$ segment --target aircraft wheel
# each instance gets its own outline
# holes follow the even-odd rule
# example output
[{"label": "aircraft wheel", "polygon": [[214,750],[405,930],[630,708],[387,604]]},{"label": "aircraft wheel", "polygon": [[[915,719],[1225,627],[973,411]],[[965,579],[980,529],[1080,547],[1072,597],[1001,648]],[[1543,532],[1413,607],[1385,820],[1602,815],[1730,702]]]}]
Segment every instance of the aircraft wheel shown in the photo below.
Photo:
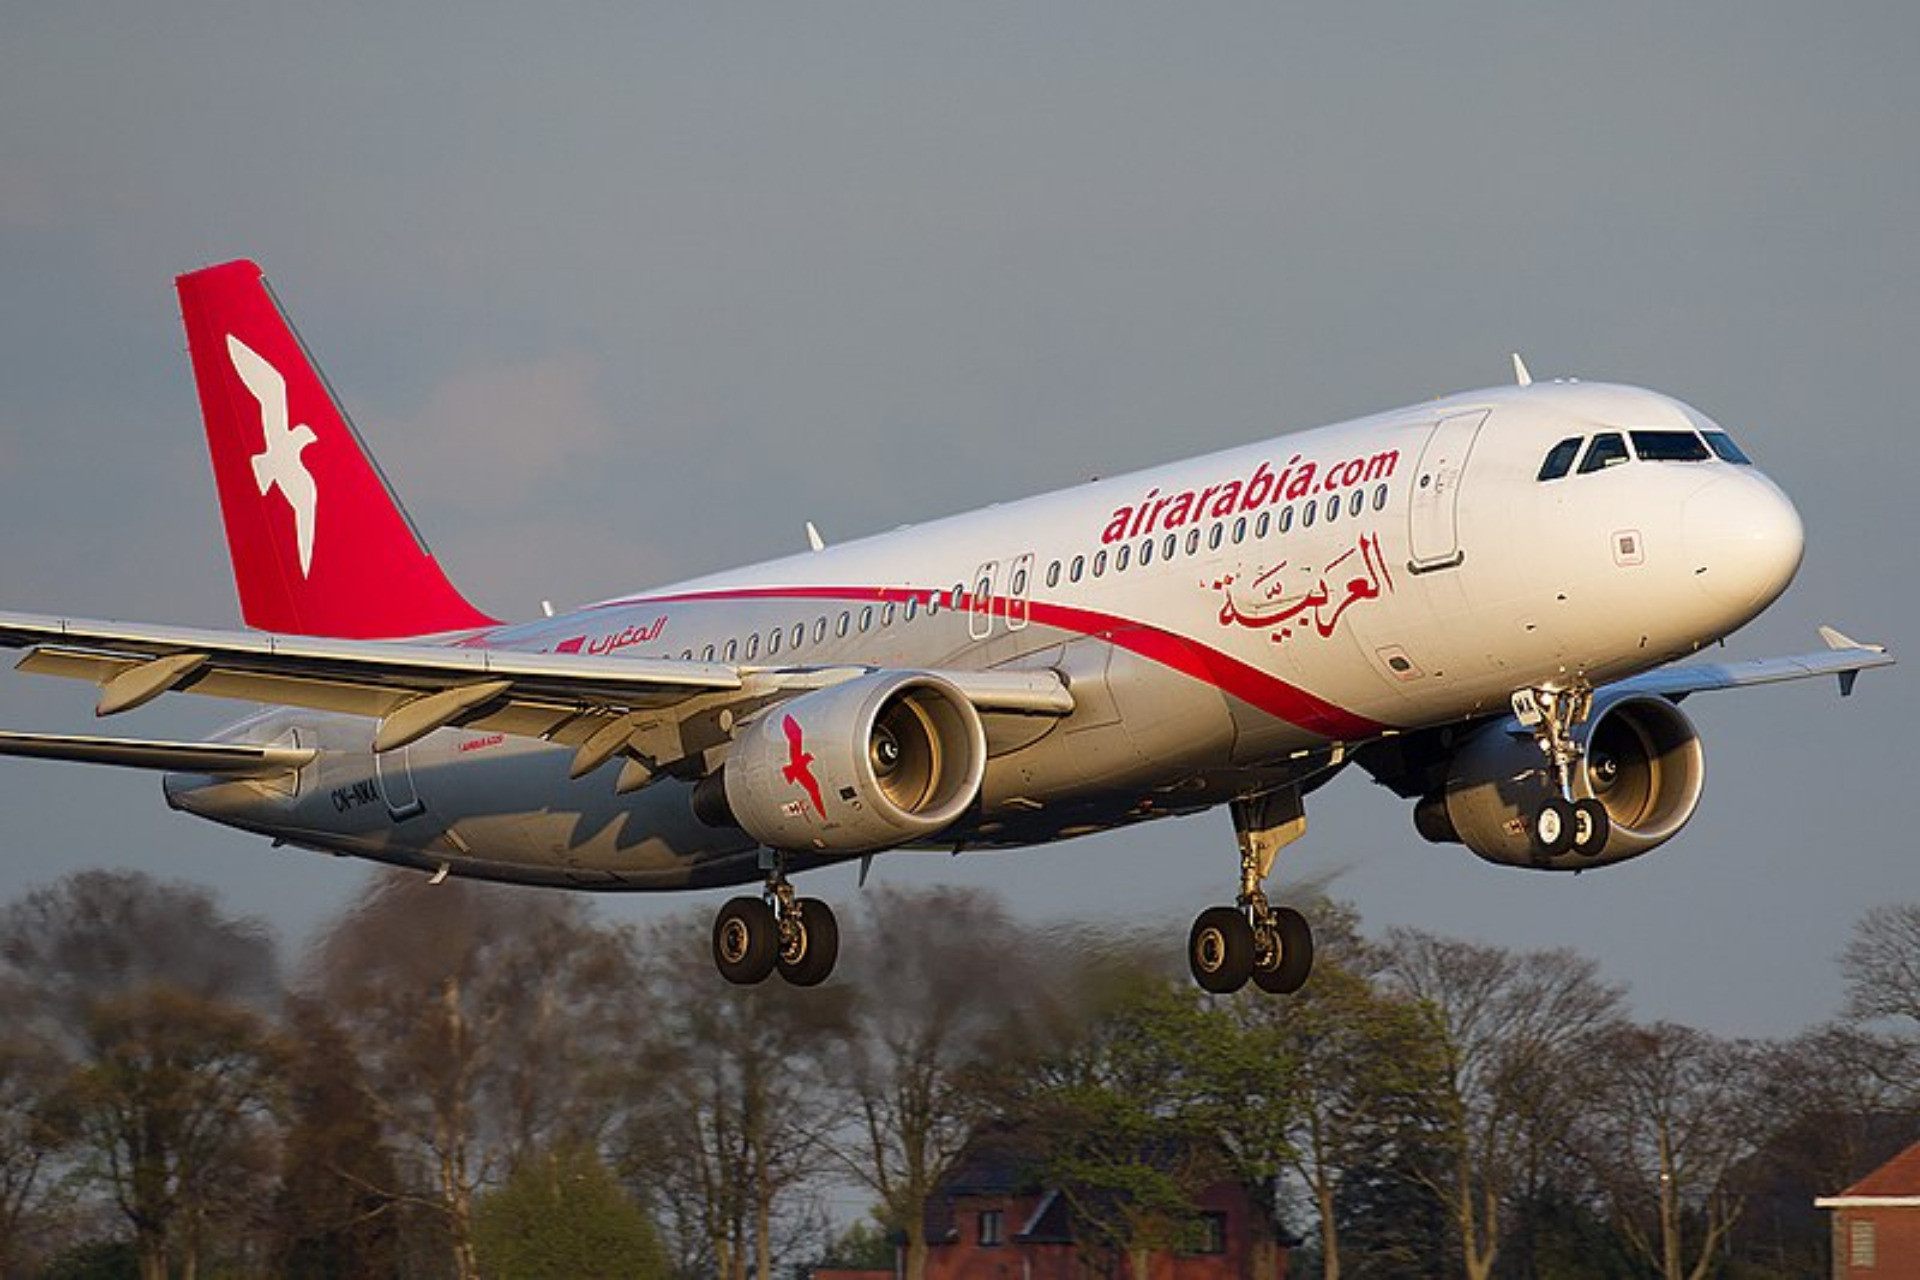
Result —
[{"label": "aircraft wheel", "polygon": [[1190,932],[1189,955],[1190,970],[1197,984],[1211,993],[1226,994],[1239,990],[1253,971],[1255,942],[1251,925],[1239,909],[1226,907],[1212,907],[1199,914]]},{"label": "aircraft wheel", "polygon": [[1530,827],[1535,856],[1543,860],[1560,855],[1572,847],[1575,833],[1575,817],[1572,805],[1564,798],[1554,797],[1544,802],[1535,813]]},{"label": "aircraft wheel", "polygon": [[820,984],[831,974],[837,959],[838,939],[837,921],[830,907],[823,901],[811,898],[798,900],[798,908],[780,948],[777,964],[781,976],[792,986],[811,987]]},{"label": "aircraft wheel", "polygon": [[1603,850],[1610,834],[1610,818],[1604,804],[1599,799],[1588,797],[1575,802],[1573,806],[1573,828],[1572,847],[1575,853],[1588,857],[1598,856]]},{"label": "aircraft wheel", "polygon": [[741,896],[729,900],[716,915],[712,937],[712,950],[716,967],[725,979],[737,985],[753,985],[765,980],[772,972],[779,958],[779,932],[772,910],[763,899]]},{"label": "aircraft wheel", "polygon": [[1273,912],[1272,928],[1274,945],[1257,957],[1252,970],[1253,981],[1263,991],[1274,994],[1290,994],[1299,990],[1306,982],[1311,972],[1314,958],[1312,933],[1309,922],[1302,914],[1292,908],[1280,907]]}]

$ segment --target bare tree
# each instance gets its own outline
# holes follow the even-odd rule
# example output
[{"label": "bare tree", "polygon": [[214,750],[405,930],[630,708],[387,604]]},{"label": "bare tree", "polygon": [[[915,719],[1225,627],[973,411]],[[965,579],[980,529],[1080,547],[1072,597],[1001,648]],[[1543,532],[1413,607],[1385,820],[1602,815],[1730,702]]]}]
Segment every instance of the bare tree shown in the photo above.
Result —
[{"label": "bare tree", "polygon": [[224,917],[206,891],[132,873],[86,872],[29,894],[0,916],[0,954],[17,990],[32,993],[14,1030],[61,1061],[61,1083],[52,1095],[52,1108],[72,1139],[78,1180],[106,1190],[134,1229],[143,1275],[164,1276],[175,1262],[191,1277],[217,1219],[251,1202],[265,1173],[264,1145],[277,1078],[278,1048],[264,1013],[278,995],[277,969],[272,942],[258,925]]},{"label": "bare tree", "polygon": [[905,1269],[908,1280],[921,1280],[928,1259],[924,1219],[927,1200],[959,1154],[982,1110],[981,1074],[988,1059],[1031,1037],[1034,1020],[1047,1018],[1053,985],[1029,931],[1009,918],[996,898],[974,891],[951,888],[912,893],[882,889],[867,894],[856,972],[861,975],[846,1080],[857,1122],[835,1138],[845,1168],[878,1198],[883,1218],[906,1239]]},{"label": "bare tree", "polygon": [[1756,1053],[1752,1047],[1670,1022],[1645,1026],[1619,1026],[1593,1045],[1603,1089],[1583,1119],[1580,1147],[1611,1206],[1615,1222],[1630,1245],[1668,1280],[1699,1280],[1717,1270],[1744,1203],[1735,1183],[1736,1168],[1755,1148],[1758,1136]]},{"label": "bare tree", "polygon": [[311,957],[311,984],[353,1038],[391,1142],[420,1168],[433,1191],[421,1200],[445,1222],[453,1267],[462,1278],[478,1275],[472,1240],[472,1203],[477,1192],[502,1180],[521,1156],[565,1140],[597,1138],[608,1084],[630,1026],[631,954],[625,934],[592,924],[583,903],[564,895],[456,881],[435,886],[422,877],[393,874],[381,878],[364,904],[331,926]]},{"label": "bare tree", "polygon": [[1594,962],[1564,950],[1520,953],[1398,928],[1388,937],[1386,974],[1406,995],[1422,1003],[1442,1060],[1441,1114],[1437,1118],[1450,1154],[1449,1169],[1433,1179],[1433,1190],[1446,1202],[1460,1240],[1463,1267],[1471,1280],[1484,1280],[1491,1274],[1506,1223],[1502,1214],[1525,1184],[1536,1154],[1552,1147],[1566,1130],[1582,1098],[1578,1078],[1588,1047],[1620,1018],[1620,989],[1600,981]]},{"label": "bare tree", "polygon": [[619,1142],[622,1169],[645,1203],[674,1235],[682,1270],[740,1280],[751,1270],[762,1280],[771,1278],[781,1232],[798,1224],[801,1235],[815,1232],[798,1192],[828,1163],[823,1137],[836,1119],[832,1073],[851,1030],[849,989],[839,984],[801,990],[779,983],[739,989],[718,984],[709,963],[706,920],[681,916],[648,931],[646,974],[634,994],[647,1015],[640,1036],[629,1048],[624,1092],[625,1120]]},{"label": "bare tree", "polygon": [[1863,915],[1839,961],[1847,987],[1846,1015],[1855,1019],[1902,1021],[1912,1024],[1904,1029],[1909,1033],[1920,1032],[1920,903],[1875,906]]}]

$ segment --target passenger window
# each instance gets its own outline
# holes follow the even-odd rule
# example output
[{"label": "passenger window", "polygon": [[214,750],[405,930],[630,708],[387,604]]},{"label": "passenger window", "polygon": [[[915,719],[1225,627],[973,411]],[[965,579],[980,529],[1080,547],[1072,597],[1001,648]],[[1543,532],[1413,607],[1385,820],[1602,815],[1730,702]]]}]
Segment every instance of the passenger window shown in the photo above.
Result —
[{"label": "passenger window", "polygon": [[1049,566],[1046,577],[1046,582],[1049,589],[1057,588],[1061,574],[1061,563],[1057,561],[1052,561]]},{"label": "passenger window", "polygon": [[880,619],[880,624],[883,629],[892,626],[894,618],[895,606],[892,601],[888,601],[882,607]]},{"label": "passenger window", "polygon": [[791,632],[791,647],[796,650],[802,647],[805,632],[803,623],[794,623]]},{"label": "passenger window", "polygon": [[1131,555],[1131,546],[1123,544],[1115,553],[1114,564],[1116,572],[1124,572],[1128,567]]},{"label": "passenger window", "polygon": [[1709,460],[1709,450],[1696,434],[1690,431],[1658,431],[1648,430],[1630,432],[1634,449],[1641,460],[1660,462],[1692,462]]},{"label": "passenger window", "polygon": [[1309,499],[1303,506],[1301,520],[1302,528],[1311,528],[1315,523],[1317,512],[1317,503]]},{"label": "passenger window", "polygon": [[784,632],[777,628],[768,633],[767,650],[769,657],[777,655],[781,650]]},{"label": "passenger window", "polygon": [[1721,460],[1737,465],[1751,465],[1751,461],[1725,431],[1710,431],[1703,434],[1708,445]]},{"label": "passenger window", "polygon": [[1071,563],[1069,574],[1069,580],[1077,584],[1082,578],[1085,565],[1085,557],[1077,554]]},{"label": "passenger window", "polygon": [[910,622],[916,619],[918,608],[918,596],[909,595],[904,605],[904,621]]},{"label": "passenger window", "polygon": [[1263,510],[1256,519],[1254,526],[1254,536],[1256,540],[1263,539],[1267,536],[1271,522],[1269,513]]},{"label": "passenger window", "polygon": [[1197,526],[1189,531],[1186,540],[1185,553],[1190,556],[1196,554],[1199,548],[1201,536],[1201,532]]},{"label": "passenger window", "polygon": [[1225,529],[1224,523],[1215,522],[1209,531],[1208,538],[1208,545],[1211,550],[1218,550],[1223,541]]},{"label": "passenger window", "polygon": [[1236,545],[1241,544],[1245,538],[1247,527],[1247,519],[1243,516],[1236,519],[1233,527],[1232,540]]},{"label": "passenger window", "polygon": [[1151,563],[1154,555],[1154,540],[1148,537],[1141,545],[1139,555],[1139,563],[1143,567]]},{"label": "passenger window", "polygon": [[1341,498],[1336,494],[1328,497],[1324,503],[1324,518],[1329,522],[1337,520],[1341,514],[1342,502]]},{"label": "passenger window", "polygon": [[1365,497],[1364,493],[1357,491],[1350,496],[1348,510],[1350,516],[1358,517],[1362,512],[1365,505]]},{"label": "passenger window", "polygon": [[1382,483],[1376,487],[1373,506],[1376,512],[1383,511],[1388,502],[1389,489],[1387,484]]},{"label": "passenger window", "polygon": [[813,629],[813,640],[816,645],[824,641],[828,624],[826,617],[822,616],[817,619]]},{"label": "passenger window", "polygon": [[927,614],[930,618],[938,615],[942,602],[942,595],[938,592],[930,592],[927,598],[926,607]]},{"label": "passenger window", "polygon": [[715,646],[710,644],[705,647],[703,654],[703,660],[709,662],[714,661],[716,654]]},{"label": "passenger window", "polygon": [[1630,461],[1625,440],[1619,433],[1607,432],[1594,436],[1578,468],[1579,474],[1589,474]]},{"label": "passenger window", "polygon": [[753,660],[758,654],[760,640],[758,632],[748,636],[745,654],[745,658],[749,661]]},{"label": "passenger window", "polygon": [[1547,454],[1537,476],[1537,481],[1543,482],[1561,478],[1568,474],[1579,451],[1583,438],[1575,436],[1565,439],[1554,445]]},{"label": "passenger window", "polygon": [[730,638],[726,643],[723,657],[725,661],[730,663],[736,660],[738,648],[738,644],[737,639]]},{"label": "passenger window", "polygon": [[851,621],[850,613],[843,611],[837,621],[835,632],[837,638],[844,638],[848,635]]},{"label": "passenger window", "polygon": [[1277,529],[1281,534],[1285,534],[1291,529],[1294,519],[1294,509],[1291,504],[1282,509],[1277,521]]},{"label": "passenger window", "polygon": [[1176,552],[1178,539],[1176,534],[1169,533],[1164,537],[1162,549],[1162,559],[1171,560]]},{"label": "passenger window", "polygon": [[1092,575],[1097,578],[1103,575],[1107,560],[1107,552],[1103,549],[1095,554],[1092,564]]},{"label": "passenger window", "polygon": [[874,611],[872,606],[865,606],[860,614],[859,629],[863,634],[871,629]]}]

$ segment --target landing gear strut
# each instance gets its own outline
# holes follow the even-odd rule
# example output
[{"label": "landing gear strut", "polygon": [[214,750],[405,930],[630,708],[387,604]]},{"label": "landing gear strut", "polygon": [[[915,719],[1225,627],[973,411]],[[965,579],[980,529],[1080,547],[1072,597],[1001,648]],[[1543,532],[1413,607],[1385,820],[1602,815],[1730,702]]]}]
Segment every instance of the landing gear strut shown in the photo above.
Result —
[{"label": "landing gear strut", "polygon": [[711,937],[714,962],[722,976],[736,985],[753,985],[765,980],[776,968],[789,984],[800,987],[816,986],[830,975],[837,959],[838,933],[836,917],[823,900],[797,897],[784,872],[784,859],[775,853],[768,864],[768,876],[762,897],[739,896],[728,901],[716,915]]},{"label": "landing gear strut", "polygon": [[1280,849],[1304,834],[1306,821],[1298,787],[1291,787],[1231,802],[1240,852],[1240,891],[1234,907],[1214,907],[1203,911],[1195,921],[1189,936],[1189,965],[1195,981],[1206,991],[1224,995],[1239,990],[1250,978],[1263,992],[1292,993],[1305,984],[1312,968],[1313,946],[1310,925],[1297,910],[1270,905],[1262,885]]},{"label": "landing gear strut", "polygon": [[1573,774],[1585,751],[1572,732],[1590,716],[1593,691],[1582,680],[1565,689],[1528,688],[1517,691],[1511,698],[1516,719],[1533,731],[1558,794],[1543,801],[1529,817],[1528,828],[1536,859],[1545,861],[1570,851],[1585,857],[1597,856],[1605,846],[1612,826],[1605,805],[1593,796],[1576,800],[1572,792]]}]

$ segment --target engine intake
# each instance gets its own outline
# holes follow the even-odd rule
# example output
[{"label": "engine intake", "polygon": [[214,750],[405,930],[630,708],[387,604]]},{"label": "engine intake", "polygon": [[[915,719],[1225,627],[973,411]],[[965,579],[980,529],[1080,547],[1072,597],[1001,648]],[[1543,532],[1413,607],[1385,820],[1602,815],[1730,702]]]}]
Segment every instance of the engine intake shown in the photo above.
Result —
[{"label": "engine intake", "polygon": [[863,676],[774,705],[753,722],[734,745],[722,773],[727,806],[738,825],[770,848],[855,854],[875,851],[933,835],[954,822],[976,800],[984,774],[987,752],[984,729],[974,705],[949,681],[924,673],[883,672]]},{"label": "engine intake", "polygon": [[1462,842],[1484,859],[1502,864],[1572,870],[1619,862],[1653,850],[1679,832],[1695,813],[1704,783],[1704,754],[1696,728],[1674,703],[1657,696],[1629,695],[1611,702],[1599,701],[1581,736],[1585,750],[1571,782],[1575,799],[1592,796],[1606,805],[1612,829],[1605,845],[1595,857],[1568,853],[1542,860],[1534,855],[1526,818],[1554,791],[1541,751],[1530,734],[1511,721],[1481,729],[1463,743],[1451,759],[1444,791],[1421,801],[1415,811],[1415,827],[1429,840]]}]

